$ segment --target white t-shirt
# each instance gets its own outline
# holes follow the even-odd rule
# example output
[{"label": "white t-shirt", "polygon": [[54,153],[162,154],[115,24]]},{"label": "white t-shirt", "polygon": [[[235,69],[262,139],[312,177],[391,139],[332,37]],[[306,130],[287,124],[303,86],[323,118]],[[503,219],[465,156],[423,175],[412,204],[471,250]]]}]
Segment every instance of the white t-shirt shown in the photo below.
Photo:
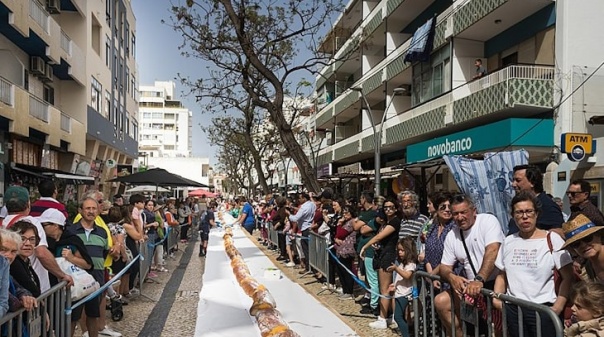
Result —
[{"label": "white t-shirt", "polygon": [[[36,256],[35,253],[30,257],[30,262],[40,281],[40,288],[42,293],[50,289],[50,284],[47,270]],[[38,234],[40,241],[37,247],[42,246],[48,247],[46,235],[44,230],[41,224],[37,218],[30,216],[25,216],[18,220],[19,221],[23,220],[30,222],[37,228]],[[7,226],[16,215],[12,214],[3,219],[2,228],[6,229]]]},{"label": "white t-shirt", "polygon": [[523,239],[516,233],[505,238],[504,244],[500,248],[496,263],[496,267],[505,272],[508,284],[507,294],[525,300],[540,304],[555,302],[556,298],[553,272],[553,268],[559,269],[573,261],[570,255],[566,250],[560,250],[565,241],[558,235],[552,232],[550,236],[554,252],[550,252],[546,238],[534,239]]},{"label": "white t-shirt", "polygon": [[[496,217],[490,214],[478,214],[473,226],[464,232],[465,241],[473,264],[477,272],[480,270],[483,260],[486,246],[493,243],[502,243],[505,238],[498,220]],[[467,278],[472,281],[475,277],[465,251],[460,233],[460,228],[454,227],[447,235],[444,242],[444,248],[441,263],[445,265],[452,266],[458,261],[463,264]],[[494,280],[499,271],[495,269],[491,275],[485,280],[489,281]]]},{"label": "white t-shirt", "polygon": [[[404,279],[398,272],[394,271],[394,283],[396,288],[395,293],[395,297],[402,297],[407,296],[412,293],[413,286],[412,282],[412,278],[408,279]],[[403,267],[403,270],[415,272],[416,268],[416,263],[409,263]]]}]

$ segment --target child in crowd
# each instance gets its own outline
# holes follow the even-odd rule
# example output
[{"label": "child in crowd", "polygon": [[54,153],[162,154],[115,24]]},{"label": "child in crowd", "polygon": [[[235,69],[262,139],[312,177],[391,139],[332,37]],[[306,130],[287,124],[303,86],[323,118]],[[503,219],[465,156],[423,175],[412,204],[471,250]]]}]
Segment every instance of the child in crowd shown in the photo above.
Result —
[{"label": "child in crowd", "polygon": [[409,337],[409,327],[405,317],[406,313],[406,309],[411,299],[412,291],[412,278],[415,271],[418,257],[417,251],[415,243],[411,237],[407,237],[399,240],[397,247],[397,263],[393,263],[387,270],[394,273],[394,282],[389,287],[390,293],[394,293],[394,318],[403,337]]},{"label": "child in crowd", "polygon": [[604,284],[593,282],[580,282],[574,288],[571,298],[573,302],[572,311],[577,322],[572,324],[565,329],[564,334],[565,337],[600,337],[604,336],[604,304],[602,300],[604,297]]}]

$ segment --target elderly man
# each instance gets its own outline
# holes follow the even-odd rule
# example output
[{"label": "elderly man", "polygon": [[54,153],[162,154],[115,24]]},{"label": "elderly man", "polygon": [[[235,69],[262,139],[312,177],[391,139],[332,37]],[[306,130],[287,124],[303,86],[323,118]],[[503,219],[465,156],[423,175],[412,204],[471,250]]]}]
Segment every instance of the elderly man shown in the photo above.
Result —
[{"label": "elderly man", "polygon": [[582,214],[598,226],[604,226],[604,217],[600,211],[589,199],[591,192],[591,186],[588,181],[580,179],[572,181],[567,189],[566,194],[568,196],[570,205],[571,213],[569,217],[569,221],[575,218],[580,214]]},{"label": "elderly man", "polygon": [[[547,230],[561,228],[563,221],[564,223],[562,212],[559,206],[544,192],[543,183],[543,176],[539,168],[533,165],[520,165],[514,167],[513,172],[514,170],[512,185],[517,193],[521,191],[530,191],[536,196],[541,205],[542,209],[537,219],[537,228]],[[518,232],[518,228],[514,219],[510,219],[508,226],[508,235]]]},{"label": "elderly man", "polygon": [[[463,336],[459,317],[459,310],[452,310],[451,301],[453,297],[455,308],[459,308],[461,299],[464,294],[474,297],[480,293],[481,288],[493,289],[495,279],[499,271],[495,267],[495,261],[501,244],[504,240],[504,236],[497,218],[490,214],[478,214],[473,201],[467,195],[456,195],[451,204],[453,217],[458,227],[453,228],[445,238],[443,252],[440,268],[440,277],[451,285],[451,289],[440,293],[435,299],[435,306],[446,332],[447,336],[452,336],[451,323],[451,311],[455,312],[455,336]],[[460,262],[464,267],[466,277],[453,274],[453,267],[456,262]]]},{"label": "elderly man", "polygon": [[401,207],[401,225],[399,233],[399,238],[411,237],[416,240],[420,231],[429,220],[428,217],[420,213],[417,207],[418,203],[418,195],[412,191],[407,190],[399,193],[398,197]]}]

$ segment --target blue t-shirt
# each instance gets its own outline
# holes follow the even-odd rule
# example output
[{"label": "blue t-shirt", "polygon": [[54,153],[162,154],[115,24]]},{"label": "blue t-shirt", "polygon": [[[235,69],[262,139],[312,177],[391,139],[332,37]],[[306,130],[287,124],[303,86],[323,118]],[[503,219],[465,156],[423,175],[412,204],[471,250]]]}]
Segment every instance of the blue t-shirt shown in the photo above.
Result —
[{"label": "blue t-shirt", "polygon": [[244,220],[243,225],[251,225],[255,223],[253,207],[248,203],[246,202],[243,207],[242,212],[246,214],[246,218]]}]

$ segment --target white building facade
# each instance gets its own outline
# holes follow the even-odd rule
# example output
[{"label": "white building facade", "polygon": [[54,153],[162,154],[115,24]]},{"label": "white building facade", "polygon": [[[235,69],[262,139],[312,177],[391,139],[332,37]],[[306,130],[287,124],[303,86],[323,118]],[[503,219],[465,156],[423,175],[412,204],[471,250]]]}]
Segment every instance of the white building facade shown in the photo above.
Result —
[{"label": "white building facade", "polygon": [[[604,90],[604,71],[595,69],[604,61],[604,47],[599,36],[604,27],[600,15],[604,10],[604,2],[597,0],[575,2],[571,0],[437,0],[419,1],[383,0],[379,1],[352,1],[323,41],[322,51],[332,55],[332,62],[321,70],[316,79],[317,109],[315,120],[317,130],[329,130],[330,145],[320,151],[317,164],[318,175],[328,175],[358,164],[366,173],[374,170],[374,134],[370,117],[377,126],[384,119],[381,147],[381,169],[385,171],[402,164],[411,172],[422,171],[435,178],[424,182],[424,190],[454,189],[455,185],[445,165],[429,167],[421,163],[439,161],[443,154],[479,155],[488,152],[523,148],[529,152],[530,163],[538,165],[546,174],[546,190],[561,197],[572,178],[587,178],[592,181],[600,199],[600,185],[604,180],[604,155],[587,156],[576,163],[560,153],[562,134],[571,132],[591,134],[600,149],[604,138],[604,128],[597,125],[597,116],[604,115],[604,98],[600,93]],[[392,181],[383,177],[380,189],[385,195],[394,193]],[[481,78],[475,79],[477,58],[488,73]],[[423,60],[408,57],[412,51],[426,54]],[[431,48],[420,48],[424,42]]]},{"label": "white building facade", "polygon": [[139,116],[140,125],[139,142],[139,151],[142,157],[190,157],[192,149],[192,112],[184,106],[180,100],[176,98],[175,93],[176,87],[174,81],[155,81],[154,86],[140,86]]}]

